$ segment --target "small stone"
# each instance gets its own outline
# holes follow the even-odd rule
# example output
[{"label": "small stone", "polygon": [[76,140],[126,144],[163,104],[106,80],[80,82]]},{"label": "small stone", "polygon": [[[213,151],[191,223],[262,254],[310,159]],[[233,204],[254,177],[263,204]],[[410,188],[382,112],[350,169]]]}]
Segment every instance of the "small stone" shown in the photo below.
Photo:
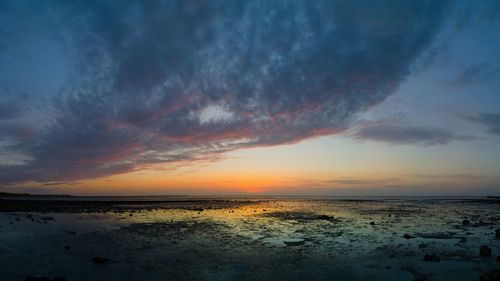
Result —
[{"label": "small stone", "polygon": [[490,248],[487,246],[484,245],[480,247],[480,256],[491,256],[492,252],[491,248]]},{"label": "small stone", "polygon": [[101,257],[95,256],[97,257],[94,257],[90,260],[95,264],[106,264],[111,261],[111,260],[107,258]]},{"label": "small stone", "polygon": [[27,277],[26,277],[25,281],[52,281],[49,278],[45,277],[37,277],[29,276]]},{"label": "small stone", "polygon": [[411,239],[414,238],[414,237],[408,234],[405,234],[404,233],[403,238],[407,239]]},{"label": "small stone", "polygon": [[305,240],[303,239],[291,239],[283,242],[288,246],[299,246],[305,244]]},{"label": "small stone", "polygon": [[440,262],[440,257],[438,255],[434,254],[426,254],[424,257],[424,261],[436,262]]},{"label": "small stone", "polygon": [[418,245],[419,249],[423,249],[428,247],[428,245],[424,243],[422,243]]},{"label": "small stone", "polygon": [[327,215],[319,215],[315,217],[315,219],[320,220],[333,220],[334,218],[334,217]]}]

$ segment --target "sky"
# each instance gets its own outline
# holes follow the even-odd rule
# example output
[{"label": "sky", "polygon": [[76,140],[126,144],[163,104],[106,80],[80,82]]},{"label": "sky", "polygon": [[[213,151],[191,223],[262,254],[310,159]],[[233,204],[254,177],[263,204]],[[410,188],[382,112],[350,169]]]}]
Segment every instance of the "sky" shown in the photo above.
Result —
[{"label": "sky", "polygon": [[0,191],[84,195],[235,194],[310,195],[326,196],[381,195],[477,196],[500,195],[500,6],[499,1],[258,1],[171,1],[94,0],[58,1],[0,0]]}]

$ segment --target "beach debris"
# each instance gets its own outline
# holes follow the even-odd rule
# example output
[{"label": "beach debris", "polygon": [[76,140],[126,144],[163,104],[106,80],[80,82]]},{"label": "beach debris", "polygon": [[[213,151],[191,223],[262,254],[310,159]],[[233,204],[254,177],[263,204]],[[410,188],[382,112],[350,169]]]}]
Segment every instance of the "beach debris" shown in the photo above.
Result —
[{"label": "beach debris", "polygon": [[491,256],[492,252],[491,248],[485,245],[482,245],[480,248],[480,256]]},{"label": "beach debris", "polygon": [[285,240],[284,243],[288,246],[299,246],[305,244],[305,239],[299,238],[295,239],[293,239]]},{"label": "beach debris", "polygon": [[111,260],[107,258],[103,257],[96,256],[91,259],[92,263],[97,264],[106,264],[110,262]]},{"label": "beach debris", "polygon": [[415,237],[408,234],[404,234],[403,237],[403,238],[407,239],[411,239]]},{"label": "beach debris", "polygon": [[424,259],[424,261],[435,262],[440,262],[441,258],[436,254],[435,253],[431,254],[425,254]]},{"label": "beach debris", "polygon": [[481,276],[480,279],[480,281],[500,281],[500,271],[493,271],[489,273]]}]

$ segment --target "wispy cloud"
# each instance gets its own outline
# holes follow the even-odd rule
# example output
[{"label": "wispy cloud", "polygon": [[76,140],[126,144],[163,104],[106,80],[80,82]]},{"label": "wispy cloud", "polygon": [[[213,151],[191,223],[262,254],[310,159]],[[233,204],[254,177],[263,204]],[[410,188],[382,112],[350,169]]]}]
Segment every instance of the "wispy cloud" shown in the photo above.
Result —
[{"label": "wispy cloud", "polygon": [[500,135],[500,113],[478,113],[478,114],[471,116],[465,116],[465,118],[471,121],[476,122],[486,127],[487,128],[489,133],[496,135]]},{"label": "wispy cloud", "polygon": [[446,129],[440,128],[414,126],[401,124],[393,125],[395,124],[376,124],[374,125],[357,128],[352,135],[355,139],[362,140],[369,140],[388,143],[388,144],[399,145],[407,144],[428,146],[435,145],[443,145],[453,141],[466,141],[474,139],[474,136],[460,135],[456,134]]},{"label": "wispy cloud", "polygon": [[408,175],[412,177],[413,177],[429,179],[459,179],[470,180],[483,179],[488,177],[489,176],[479,174],[471,173],[460,173],[456,172],[458,173],[451,173],[431,174],[422,173],[418,174],[414,174]]},{"label": "wispy cloud", "polygon": [[357,185],[361,186],[366,185],[377,185],[375,186],[383,185],[387,185],[392,183],[397,182],[401,179],[397,178],[394,178],[376,179],[363,178],[349,177],[345,177],[347,178],[342,178],[330,180],[327,182],[331,184],[353,185]]},{"label": "wispy cloud", "polygon": [[500,71],[492,65],[487,63],[482,63],[480,64],[474,64],[468,65],[461,70],[453,79],[447,82],[447,85],[457,87],[461,87],[470,85],[476,83],[480,83],[497,76]]}]

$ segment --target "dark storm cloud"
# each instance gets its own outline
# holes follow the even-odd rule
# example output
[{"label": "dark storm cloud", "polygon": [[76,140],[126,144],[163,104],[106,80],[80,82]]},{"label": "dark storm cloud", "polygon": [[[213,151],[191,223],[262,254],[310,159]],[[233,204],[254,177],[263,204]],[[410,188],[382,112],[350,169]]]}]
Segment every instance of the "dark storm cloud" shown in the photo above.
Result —
[{"label": "dark storm cloud", "polygon": [[[356,114],[384,100],[410,74],[412,65],[437,32],[445,15],[445,1],[388,2],[382,1],[67,1],[50,3],[40,9],[40,14],[49,12],[58,35],[70,51],[77,78],[70,82],[54,102],[52,120],[37,137],[8,147],[33,159],[24,165],[0,168],[0,182],[18,182],[32,180],[45,182],[74,180],[108,175],[140,169],[156,163],[173,163],[204,160],[238,148],[292,143],[315,136],[332,134],[345,130]],[[431,142],[445,142],[453,137],[439,132],[417,131],[417,143],[433,134]],[[199,117],[207,112],[212,121],[205,122]]]},{"label": "dark storm cloud", "polygon": [[433,145],[443,145],[455,140],[470,140],[474,137],[458,135],[445,129],[440,128],[422,127],[407,126],[403,125],[381,124],[377,125],[364,127],[358,129],[353,133],[353,137],[360,140],[370,140],[398,145],[409,144],[413,144],[426,146]]},{"label": "dark storm cloud", "polygon": [[479,123],[488,128],[488,132],[495,135],[500,135],[500,113],[480,113],[475,116],[467,116],[466,118],[472,121]]}]

